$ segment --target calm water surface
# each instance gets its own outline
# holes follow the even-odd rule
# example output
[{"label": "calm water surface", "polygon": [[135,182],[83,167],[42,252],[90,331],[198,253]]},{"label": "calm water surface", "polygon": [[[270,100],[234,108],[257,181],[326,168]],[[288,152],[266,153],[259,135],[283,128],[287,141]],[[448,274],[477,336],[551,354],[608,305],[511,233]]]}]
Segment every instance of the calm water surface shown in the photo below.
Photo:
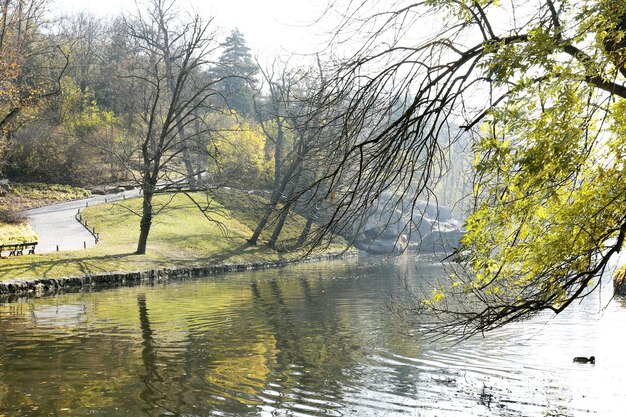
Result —
[{"label": "calm water surface", "polygon": [[[437,277],[442,271],[422,258],[417,264],[406,257],[386,261],[375,258],[301,265],[277,270],[251,272],[148,287],[122,288],[92,293],[72,294],[0,304],[0,416],[433,416],[626,416],[626,369],[625,352],[626,303],[609,299],[610,288],[552,321],[544,317],[503,329],[495,334],[455,345],[422,341],[386,309],[387,296],[404,297],[398,277],[408,274],[413,281]],[[597,359],[596,366],[572,364],[572,357],[593,354]]]}]

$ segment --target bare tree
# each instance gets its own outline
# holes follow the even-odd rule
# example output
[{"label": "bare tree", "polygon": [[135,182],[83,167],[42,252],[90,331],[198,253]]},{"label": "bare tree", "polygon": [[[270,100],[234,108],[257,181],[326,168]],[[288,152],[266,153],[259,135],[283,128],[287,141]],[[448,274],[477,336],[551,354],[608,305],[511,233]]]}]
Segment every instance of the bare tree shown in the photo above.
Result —
[{"label": "bare tree", "polygon": [[83,11],[75,15],[64,18],[61,24],[61,35],[71,47],[69,52],[71,60],[67,73],[78,83],[81,94],[85,95],[89,87],[93,91],[97,68],[99,61],[99,51],[104,47],[105,39],[104,34],[106,29],[102,19]]},{"label": "bare tree", "polygon": [[[285,105],[290,95],[291,82],[288,72],[287,65],[280,62],[276,58],[269,68],[265,68],[257,61],[256,63],[262,78],[262,84],[253,102],[257,119],[258,119],[267,141],[272,145],[274,152],[274,178],[273,185],[274,189],[279,189],[282,176],[283,155],[286,124]],[[259,94],[265,87],[268,91],[267,96]]]},{"label": "bare tree", "polygon": [[[334,139],[333,122],[336,110],[333,106],[322,105],[327,96],[326,85],[321,67],[317,70],[313,69],[305,70],[301,69],[290,71],[286,66],[274,73],[264,70],[262,75],[270,85],[270,93],[268,109],[278,127],[275,139],[265,125],[263,130],[275,146],[281,145],[275,156],[280,157],[283,153],[282,140],[286,131],[294,140],[293,146],[284,157],[284,161],[275,173],[275,184],[269,205],[249,242],[254,245],[272,215],[278,216],[273,232],[267,243],[270,248],[275,247],[290,210],[299,204],[305,213],[311,214],[314,204],[303,203],[304,191],[315,178],[328,156],[327,151]],[[310,230],[313,218],[309,218],[303,234],[303,241]]]},{"label": "bare tree", "polygon": [[343,127],[326,172],[314,185],[325,194],[336,192],[336,202],[317,239],[331,232],[345,232],[373,206],[384,191],[397,196],[396,202],[411,200],[412,214],[418,216],[418,199],[436,199],[433,189],[445,169],[447,150],[464,134],[472,138],[478,157],[475,185],[475,212],[469,220],[462,249],[466,250],[467,269],[462,278],[450,274],[452,283],[416,296],[413,313],[431,312],[440,320],[431,326],[450,333],[459,331],[464,337],[523,319],[544,310],[557,314],[593,290],[609,260],[623,245],[626,229],[622,205],[624,186],[613,173],[621,172],[620,155],[622,119],[619,115],[626,96],[626,68],[624,35],[626,6],[622,1],[597,1],[539,0],[531,2],[463,2],[448,0],[433,2],[349,3],[334,43],[361,38],[360,46],[349,58],[338,65],[327,89],[347,103],[341,122]]},{"label": "bare tree", "polygon": [[[142,86],[140,91],[143,107],[140,116],[144,127],[143,136],[140,146],[141,159],[139,179],[143,195],[143,201],[137,254],[144,254],[153,218],[158,212],[153,208],[152,200],[159,184],[166,189],[182,181],[177,175],[177,166],[182,162],[185,167],[184,179],[191,181],[195,173],[189,167],[189,141],[193,139],[185,130],[190,126],[203,124],[199,110],[206,106],[215,94],[214,82],[201,75],[217,45],[211,19],[206,21],[198,15],[192,15],[182,21],[174,8],[174,3],[161,0],[152,0],[145,12],[138,11],[134,18],[125,19],[126,28],[134,43],[137,60],[135,65],[126,77]],[[194,135],[202,135],[202,129],[190,129]]]}]

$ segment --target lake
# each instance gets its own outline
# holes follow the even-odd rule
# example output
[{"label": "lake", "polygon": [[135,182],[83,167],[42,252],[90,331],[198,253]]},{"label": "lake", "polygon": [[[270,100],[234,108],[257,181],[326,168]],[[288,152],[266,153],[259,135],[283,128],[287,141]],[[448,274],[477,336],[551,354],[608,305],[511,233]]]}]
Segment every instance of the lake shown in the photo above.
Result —
[{"label": "lake", "polygon": [[[404,276],[411,282],[442,276],[441,269],[427,258],[406,256],[389,259],[373,257],[314,263],[171,283],[33,298],[0,303],[0,416],[545,416],[622,416],[626,398],[626,301],[610,299],[610,285],[558,317],[542,316],[458,344],[423,339],[388,309],[389,298],[407,298],[401,281]],[[572,364],[573,356],[596,356],[596,365]]]}]

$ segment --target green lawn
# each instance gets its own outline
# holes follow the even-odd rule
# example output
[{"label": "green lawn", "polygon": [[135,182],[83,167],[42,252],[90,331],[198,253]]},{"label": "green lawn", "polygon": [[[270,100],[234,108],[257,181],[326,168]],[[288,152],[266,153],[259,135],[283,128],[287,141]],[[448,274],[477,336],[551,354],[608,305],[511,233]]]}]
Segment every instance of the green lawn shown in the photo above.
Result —
[{"label": "green lawn", "polygon": [[[0,280],[16,278],[30,278],[76,276],[111,271],[131,271],[182,266],[263,261],[282,259],[292,259],[303,255],[303,251],[293,248],[293,242],[297,239],[305,221],[298,215],[291,215],[279,242],[279,252],[272,250],[261,244],[250,248],[246,243],[258,218],[262,214],[266,200],[234,191],[217,193],[214,199],[207,199],[199,194],[195,195],[203,207],[209,207],[207,214],[212,220],[208,220],[187,196],[180,194],[176,196],[160,195],[155,198],[155,205],[160,206],[169,203],[154,220],[150,236],[146,255],[134,255],[139,229],[139,217],[135,214],[140,211],[141,199],[126,200],[122,202],[91,207],[82,211],[90,226],[95,226],[100,235],[100,242],[97,247],[85,250],[0,259]],[[328,249],[338,251],[345,248],[343,244],[338,244]],[[266,241],[272,230],[271,225],[261,239]]]}]

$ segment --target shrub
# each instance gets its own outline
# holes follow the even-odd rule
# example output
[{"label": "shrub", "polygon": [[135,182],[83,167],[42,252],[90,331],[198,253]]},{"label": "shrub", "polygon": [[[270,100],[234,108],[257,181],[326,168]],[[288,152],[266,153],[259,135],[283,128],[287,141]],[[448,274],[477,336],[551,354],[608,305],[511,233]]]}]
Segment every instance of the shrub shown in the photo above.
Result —
[{"label": "shrub", "polygon": [[13,210],[8,209],[4,208],[0,208],[0,223],[13,224],[19,224],[25,221],[24,217],[19,213]]}]

